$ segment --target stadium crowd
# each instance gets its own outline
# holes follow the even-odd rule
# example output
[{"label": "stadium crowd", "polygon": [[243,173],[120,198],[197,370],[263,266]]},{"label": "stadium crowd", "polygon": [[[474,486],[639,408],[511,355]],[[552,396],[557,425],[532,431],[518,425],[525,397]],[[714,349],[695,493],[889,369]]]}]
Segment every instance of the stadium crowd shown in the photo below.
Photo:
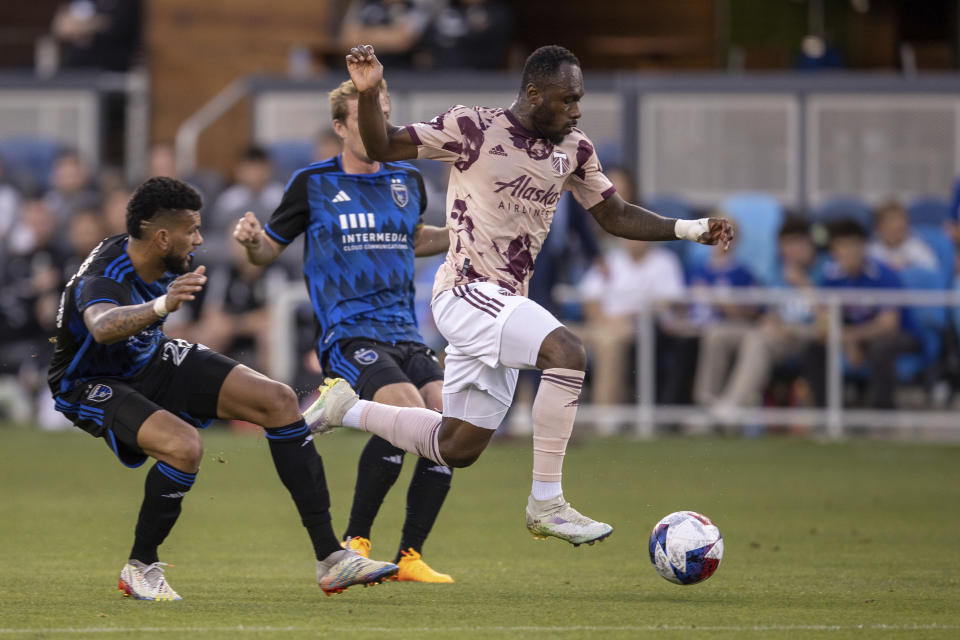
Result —
[{"label": "stadium crowd", "polygon": [[[956,284],[957,204],[927,197],[906,204],[891,200],[874,209],[854,197],[830,201],[808,211],[788,211],[767,194],[745,194],[717,203],[716,211],[737,223],[739,241],[729,254],[679,241],[658,246],[605,235],[568,194],[559,203],[551,232],[537,261],[529,295],[577,332],[590,353],[586,398],[597,405],[635,402],[636,315],[651,310],[657,319],[657,403],[708,406],[719,423],[733,406],[823,406],[825,395],[825,317],[814,296],[798,295],[791,304],[764,306],[676,302],[687,288],[777,287],[804,291],[822,287],[953,289]],[[60,292],[92,248],[104,237],[125,232],[125,207],[132,188],[115,169],[89,166],[77,151],[63,148],[38,167],[0,163],[0,416],[55,429],[67,423],[55,412],[44,381]],[[269,369],[268,292],[299,282],[300,243],[267,269],[250,266],[229,236],[233,223],[248,210],[267,220],[282,198],[285,181],[299,164],[275,150],[250,147],[239,157],[229,180],[208,168],[180,175],[171,144],[158,144],[151,148],[147,176],[179,176],[204,195],[204,245],[196,261],[207,265],[210,282],[198,301],[166,323],[168,333],[206,344],[260,370]],[[851,393],[849,403],[876,408],[898,407],[898,388],[918,383],[928,391],[922,403],[946,405],[960,388],[959,317],[946,309],[846,307],[843,316],[844,369]],[[352,0],[338,30],[344,43],[371,42],[388,68],[502,68],[511,57],[515,19],[509,4],[492,0],[407,1],[403,0]],[[50,30],[64,46],[64,66],[128,67],[138,55],[139,38],[118,39],[113,32],[139,33],[140,2],[122,3],[127,9],[111,13],[112,3],[70,2],[59,11]],[[428,223],[442,224],[446,175],[434,164],[420,166],[428,183]],[[304,311],[296,340],[304,359],[295,384],[308,387],[321,376],[311,352],[310,314]],[[672,217],[695,218],[704,214],[678,199],[644,194],[647,207]],[[607,174],[628,201],[636,192],[629,169],[617,168],[618,154],[607,149]],[[338,153],[339,138],[324,130],[313,141],[314,162]],[[427,344],[438,349],[444,344],[433,326],[424,292],[418,314]],[[418,287],[426,293],[440,259],[420,259]],[[537,374],[522,371],[521,395],[537,382]]]},{"label": "stadium crowd", "polygon": [[[857,287],[951,289],[955,286],[955,217],[946,203],[924,198],[906,206],[891,200],[874,209],[856,200],[829,202],[812,211],[790,212],[766,194],[743,194],[720,202],[716,211],[738,224],[738,242],[729,253],[679,242],[656,245],[607,237],[569,195],[560,201],[554,226],[537,263],[530,295],[574,327],[589,348],[588,401],[600,404],[635,402],[635,316],[646,308],[657,316],[657,402],[667,404],[695,403],[711,408],[719,424],[731,406],[823,406],[825,391],[825,320],[814,296],[798,295],[790,304],[763,306],[677,302],[686,288],[782,287],[803,291],[821,287]],[[47,175],[26,176],[23,167],[0,166],[0,411],[8,418],[56,429],[66,425],[54,410],[44,381],[61,289],[102,237],[125,232],[125,205],[131,189],[113,171],[89,167],[77,152],[63,148],[52,162]],[[159,144],[150,151],[150,175],[170,175],[187,180],[204,195],[204,245],[195,262],[208,265],[209,286],[188,312],[170,317],[167,333],[205,343],[261,370],[269,370],[268,292],[299,282],[297,247],[267,270],[249,265],[229,233],[233,223],[248,209],[266,220],[280,201],[287,176],[278,174],[267,151],[253,146],[242,153],[228,182],[209,169],[180,176],[170,146]],[[877,408],[897,407],[897,389],[911,384],[927,390],[922,403],[947,403],[957,391],[957,321],[949,311],[850,306],[843,311],[843,353],[849,405]],[[299,322],[298,349],[304,356],[297,382],[307,388],[321,375],[310,353],[309,313]],[[432,196],[428,222],[442,221],[444,174],[425,168]],[[703,214],[675,199],[647,198],[649,208],[689,219]],[[419,314],[427,343],[442,348],[423,295]],[[619,191],[631,197],[634,189],[629,171],[607,168]],[[430,283],[437,258],[420,260],[421,283]],[[317,160],[337,151],[319,137],[314,155]]]}]

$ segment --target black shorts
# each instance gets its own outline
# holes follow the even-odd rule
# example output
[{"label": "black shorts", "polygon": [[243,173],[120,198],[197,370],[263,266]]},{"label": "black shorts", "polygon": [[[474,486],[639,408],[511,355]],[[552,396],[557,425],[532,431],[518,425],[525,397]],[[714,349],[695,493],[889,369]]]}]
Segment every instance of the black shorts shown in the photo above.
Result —
[{"label": "black shorts", "polygon": [[354,387],[361,399],[370,400],[380,388],[393,383],[411,383],[419,389],[430,382],[443,379],[443,370],[433,350],[420,343],[403,341],[393,344],[365,338],[351,338],[338,341],[324,353],[322,364],[325,375],[344,378]]},{"label": "black shorts", "polygon": [[152,358],[139,372],[128,378],[96,378],[75,386],[71,391],[56,396],[55,407],[78,427],[97,437],[102,437],[124,465],[138,468],[148,457],[137,443],[137,433],[146,419],[158,410],[166,410],[198,428],[206,428],[215,417],[220,389],[225,379],[237,362],[205,347],[179,339],[172,339],[162,343]]}]

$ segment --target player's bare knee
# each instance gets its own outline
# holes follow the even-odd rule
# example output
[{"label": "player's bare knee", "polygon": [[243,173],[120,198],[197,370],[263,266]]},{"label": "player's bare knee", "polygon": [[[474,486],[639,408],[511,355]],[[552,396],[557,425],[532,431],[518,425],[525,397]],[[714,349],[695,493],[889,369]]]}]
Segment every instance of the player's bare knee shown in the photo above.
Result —
[{"label": "player's bare knee", "polygon": [[582,371],[586,369],[586,352],[581,340],[572,332],[565,327],[559,327],[552,332],[544,340],[541,346],[536,365],[541,369],[562,368]]},{"label": "player's bare knee", "polygon": [[274,423],[280,420],[279,424],[271,424],[263,426],[282,426],[294,420],[294,416],[299,415],[298,400],[296,394],[288,385],[271,380],[264,383],[260,401],[260,410],[264,415],[267,422]]},{"label": "player's bare knee", "polygon": [[168,455],[174,468],[187,473],[195,473],[199,468],[203,454],[203,445],[201,436],[195,429],[185,430],[172,442]]},{"label": "player's bare knee", "polygon": [[462,468],[470,466],[479,458],[481,452],[477,452],[458,450],[446,451],[441,447],[440,454],[447,466],[455,468]]}]

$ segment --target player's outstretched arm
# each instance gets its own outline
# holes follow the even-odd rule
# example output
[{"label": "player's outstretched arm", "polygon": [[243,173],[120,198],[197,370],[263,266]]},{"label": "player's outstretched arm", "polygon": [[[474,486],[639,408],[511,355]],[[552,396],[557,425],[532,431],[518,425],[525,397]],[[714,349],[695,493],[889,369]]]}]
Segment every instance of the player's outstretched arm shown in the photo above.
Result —
[{"label": "player's outstretched arm", "polygon": [[177,309],[186,301],[195,299],[195,294],[201,290],[207,279],[204,265],[191,272],[180,276],[170,284],[165,294],[154,300],[137,305],[125,305],[121,306],[106,302],[93,304],[84,311],[83,318],[85,324],[96,342],[102,344],[113,344],[136,334]]},{"label": "player's outstretched arm", "polygon": [[682,220],[666,218],[646,209],[626,202],[615,193],[589,210],[600,226],[606,231],[614,235],[630,239],[650,241],[665,241],[679,239],[685,239],[703,244],[713,245],[720,244],[727,250],[733,239],[733,230],[729,222],[722,218],[704,218],[697,220]]},{"label": "player's outstretched arm", "polygon": [[380,99],[380,83],[383,78],[383,67],[375,55],[373,46],[367,45],[359,45],[352,48],[346,58],[346,64],[352,80],[358,91],[358,128],[365,148],[370,159],[377,161],[391,161],[417,158],[417,147],[405,128],[391,125],[383,115]]},{"label": "player's outstretched arm", "polygon": [[234,239],[245,248],[248,261],[255,265],[264,265],[272,263],[280,254],[286,246],[271,239],[264,231],[254,213],[248,211],[236,224],[233,234]]},{"label": "player's outstretched arm", "polygon": [[450,246],[449,233],[445,227],[439,227],[431,225],[421,225],[416,230],[413,238],[415,255],[417,257],[423,257],[435,255],[446,252]]}]

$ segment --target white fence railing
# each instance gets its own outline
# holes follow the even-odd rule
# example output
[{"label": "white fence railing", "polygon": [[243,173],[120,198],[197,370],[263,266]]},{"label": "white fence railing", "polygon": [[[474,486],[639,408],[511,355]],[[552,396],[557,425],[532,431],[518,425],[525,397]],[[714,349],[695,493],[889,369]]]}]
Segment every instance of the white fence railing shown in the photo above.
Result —
[{"label": "white fence railing", "polygon": [[[847,409],[843,405],[842,308],[849,305],[948,308],[960,307],[960,291],[842,288],[800,290],[776,288],[744,287],[723,289],[691,288],[670,302],[685,303],[716,303],[752,305],[795,304],[800,296],[811,305],[822,307],[827,312],[827,373],[826,402],[823,408],[793,407],[776,408],[754,407],[735,407],[726,413],[725,418],[740,425],[767,425],[790,424],[821,430],[829,438],[841,438],[849,427],[884,428],[906,430],[960,430],[960,412],[944,410],[889,410]],[[656,404],[656,312],[650,308],[636,315],[637,340],[635,404],[601,406],[585,404],[578,413],[578,420],[600,425],[632,424],[635,434],[646,438],[653,435],[657,425],[678,423],[708,416],[703,407],[660,405]],[[282,380],[291,380],[297,360],[293,342],[296,305],[307,300],[306,289],[299,282],[278,293],[273,300],[271,328],[273,341],[271,375]],[[530,426],[525,422],[529,412],[515,412],[512,427],[522,431]],[[577,300],[573,289],[561,289],[558,296],[565,300]]]}]

